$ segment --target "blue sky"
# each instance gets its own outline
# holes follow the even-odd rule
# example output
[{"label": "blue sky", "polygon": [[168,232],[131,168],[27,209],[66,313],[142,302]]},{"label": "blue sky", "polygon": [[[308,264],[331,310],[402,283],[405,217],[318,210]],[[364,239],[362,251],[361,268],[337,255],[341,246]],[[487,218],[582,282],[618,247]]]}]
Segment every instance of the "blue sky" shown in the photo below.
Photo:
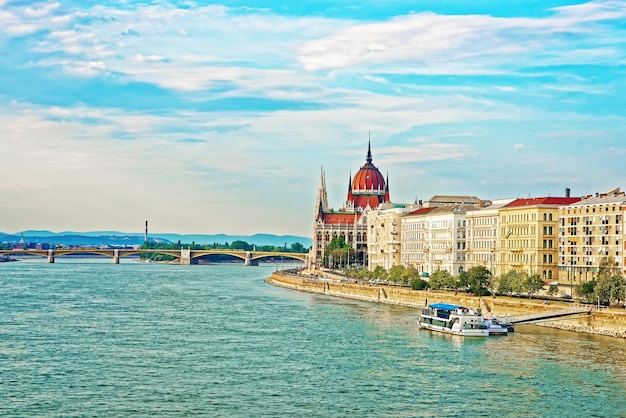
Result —
[{"label": "blue sky", "polygon": [[15,232],[27,229],[142,231],[144,220],[149,220],[152,232],[253,234],[260,233],[310,235],[320,167],[325,169],[330,204],[339,209],[346,197],[348,178],[364,163],[370,134],[374,163],[389,178],[391,197],[394,202],[411,202],[438,194],[475,195],[485,199],[561,195],[567,186],[578,196],[622,186],[626,171],[626,5],[624,1],[343,1],[225,1],[217,3],[174,1],[33,2],[0,0],[0,231]]}]

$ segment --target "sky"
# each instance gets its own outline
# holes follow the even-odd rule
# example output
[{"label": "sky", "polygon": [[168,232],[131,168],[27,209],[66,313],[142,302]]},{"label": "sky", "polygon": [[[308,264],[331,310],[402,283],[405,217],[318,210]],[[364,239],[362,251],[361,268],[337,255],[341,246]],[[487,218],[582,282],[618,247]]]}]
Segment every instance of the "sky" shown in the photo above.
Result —
[{"label": "sky", "polygon": [[311,235],[315,200],[323,166],[330,205],[339,210],[346,198],[349,178],[364,164],[369,140],[375,164],[388,179],[392,202],[411,203],[438,195],[470,195],[485,199],[562,196],[566,187],[577,197],[626,185],[626,1],[489,0],[439,1],[373,0],[222,1],[214,3],[186,1],[0,1],[0,232],[15,233],[24,230],[142,232],[147,219],[152,233],[170,233]]}]

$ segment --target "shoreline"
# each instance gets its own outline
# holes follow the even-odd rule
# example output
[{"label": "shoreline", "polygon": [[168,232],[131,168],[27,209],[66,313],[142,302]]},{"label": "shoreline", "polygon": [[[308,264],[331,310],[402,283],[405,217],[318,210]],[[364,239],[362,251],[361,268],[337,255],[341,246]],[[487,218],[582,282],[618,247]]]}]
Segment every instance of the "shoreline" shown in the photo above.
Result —
[{"label": "shoreline", "polygon": [[[338,276],[326,271],[322,272],[305,270],[296,273],[285,270],[275,272],[264,281],[271,285],[304,292],[321,294],[370,302],[402,306],[414,309],[421,309],[431,303],[440,302],[460,305],[473,308],[481,308],[485,313],[495,315],[499,317],[529,314],[571,308],[573,303],[556,301],[546,305],[539,299],[511,298],[503,296],[493,297],[482,297],[459,294],[455,296],[453,292],[416,290],[410,288],[377,284],[368,284],[342,280],[344,276]],[[536,323],[534,325],[582,333],[626,339],[626,310],[621,310],[602,308],[598,309],[590,304],[591,314],[587,316]]]}]

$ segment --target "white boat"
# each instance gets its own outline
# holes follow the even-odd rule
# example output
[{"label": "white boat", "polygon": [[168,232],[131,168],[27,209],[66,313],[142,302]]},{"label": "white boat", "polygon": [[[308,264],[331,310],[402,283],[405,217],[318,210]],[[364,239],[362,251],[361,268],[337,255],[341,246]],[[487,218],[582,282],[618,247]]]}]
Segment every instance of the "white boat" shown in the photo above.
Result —
[{"label": "white boat", "polygon": [[484,318],[485,322],[487,325],[489,331],[489,335],[508,335],[509,330],[513,331],[513,326],[500,320],[495,317],[488,318]]},{"label": "white boat", "polygon": [[489,329],[483,317],[480,309],[474,310],[474,309],[456,305],[441,303],[436,303],[430,305],[422,310],[418,320],[419,325],[423,328],[457,335],[466,336],[485,337],[489,336]]}]

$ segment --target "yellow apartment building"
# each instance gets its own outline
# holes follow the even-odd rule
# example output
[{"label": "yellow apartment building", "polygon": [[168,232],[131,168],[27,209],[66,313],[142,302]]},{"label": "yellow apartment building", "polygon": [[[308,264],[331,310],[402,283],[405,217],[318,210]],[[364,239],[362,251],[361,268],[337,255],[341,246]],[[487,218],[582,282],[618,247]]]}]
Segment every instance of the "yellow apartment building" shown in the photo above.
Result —
[{"label": "yellow apartment building", "polygon": [[558,245],[559,219],[559,208],[580,201],[580,198],[566,197],[541,197],[539,198],[517,199],[499,209],[499,239],[497,263],[497,270],[502,274],[514,269],[525,271],[529,274],[538,274],[548,283],[558,278],[558,263],[559,249]]}]

